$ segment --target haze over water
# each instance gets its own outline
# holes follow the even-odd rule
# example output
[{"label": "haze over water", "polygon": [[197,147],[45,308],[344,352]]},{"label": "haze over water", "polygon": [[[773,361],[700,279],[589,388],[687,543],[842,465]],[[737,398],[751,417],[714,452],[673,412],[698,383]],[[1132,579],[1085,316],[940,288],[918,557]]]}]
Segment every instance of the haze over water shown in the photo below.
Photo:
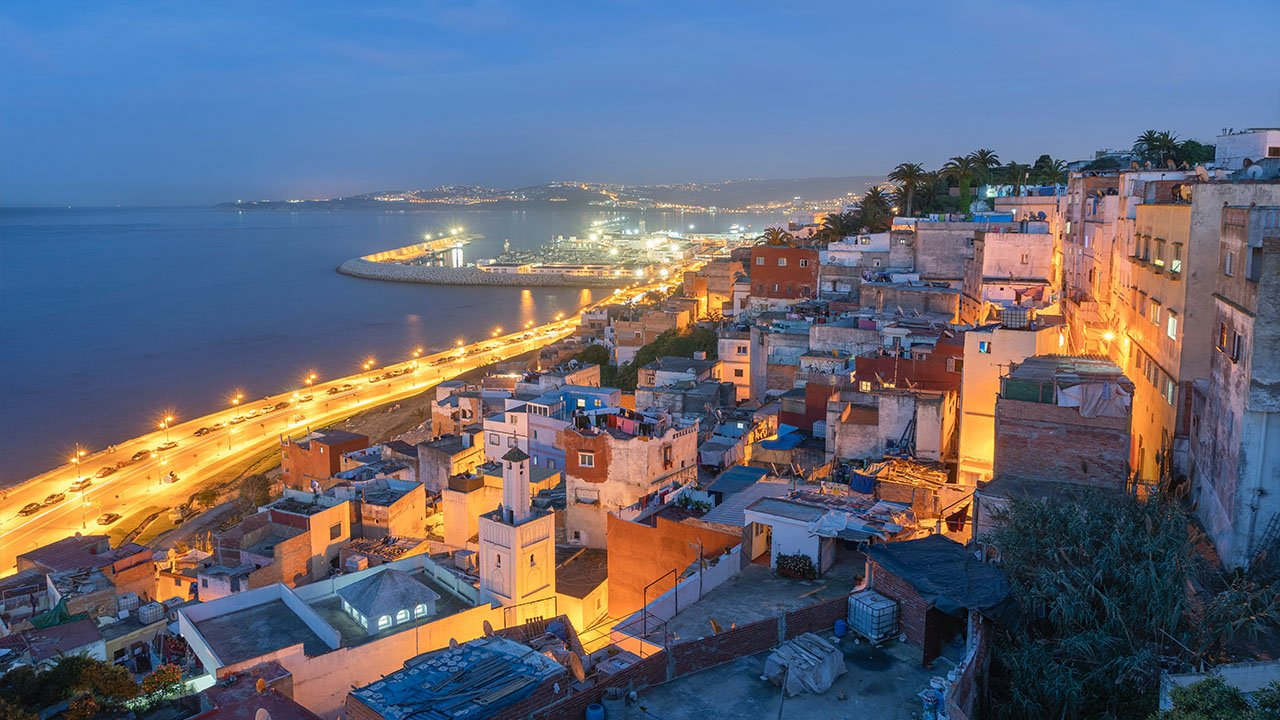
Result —
[{"label": "haze over water", "polygon": [[[283,213],[171,208],[167,209],[0,209],[0,406],[0,486],[15,483],[63,463],[77,441],[93,451],[151,430],[161,409],[172,408],[181,421],[223,407],[232,389],[242,388],[250,399],[298,387],[301,374],[313,367],[323,380],[352,373],[369,354],[382,363],[404,360],[415,346],[441,350],[462,336],[474,341],[497,326],[510,330],[530,321],[541,323],[599,297],[602,291],[564,288],[447,287],[376,282],[340,276],[333,269],[347,258],[418,241],[423,234],[458,224],[487,238],[465,248],[468,261],[497,254],[505,238],[515,247],[536,247],[555,234],[583,234],[591,220],[616,216],[612,213],[537,210],[511,211],[389,213],[358,211]],[[626,212],[627,218],[644,218],[648,230],[688,228],[722,232],[735,222],[763,227],[765,216]]]}]

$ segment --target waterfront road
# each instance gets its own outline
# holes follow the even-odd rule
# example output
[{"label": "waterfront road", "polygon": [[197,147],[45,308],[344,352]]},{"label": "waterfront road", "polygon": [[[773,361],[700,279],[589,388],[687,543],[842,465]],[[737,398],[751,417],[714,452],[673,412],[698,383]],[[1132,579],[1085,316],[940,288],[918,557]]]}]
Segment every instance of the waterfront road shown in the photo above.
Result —
[{"label": "waterfront road", "polygon": [[[297,437],[309,428],[320,429],[361,411],[407,398],[463,373],[529,352],[573,334],[582,311],[578,314],[540,326],[391,365],[370,368],[361,373],[255,401],[247,401],[212,414],[183,422],[81,457],[79,464],[68,463],[11,488],[0,502],[0,577],[16,571],[16,555],[79,532],[90,534],[107,531],[96,520],[107,512],[126,516],[148,508],[165,511],[186,501],[201,481],[277,447],[281,436]],[[590,307],[631,300],[661,284],[626,289]],[[87,477],[91,483],[82,490],[72,490],[73,483]],[[19,512],[31,503],[41,507],[27,516]],[[105,468],[120,466],[111,473],[96,477]]]}]

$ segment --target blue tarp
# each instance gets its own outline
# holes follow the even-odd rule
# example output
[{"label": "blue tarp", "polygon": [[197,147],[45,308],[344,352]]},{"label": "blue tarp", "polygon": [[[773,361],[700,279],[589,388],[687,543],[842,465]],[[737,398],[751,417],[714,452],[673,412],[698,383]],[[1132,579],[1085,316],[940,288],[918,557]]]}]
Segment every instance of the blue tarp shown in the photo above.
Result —
[{"label": "blue tarp", "polygon": [[852,471],[851,475],[850,486],[852,491],[863,494],[873,494],[876,477],[872,475],[868,475]]}]

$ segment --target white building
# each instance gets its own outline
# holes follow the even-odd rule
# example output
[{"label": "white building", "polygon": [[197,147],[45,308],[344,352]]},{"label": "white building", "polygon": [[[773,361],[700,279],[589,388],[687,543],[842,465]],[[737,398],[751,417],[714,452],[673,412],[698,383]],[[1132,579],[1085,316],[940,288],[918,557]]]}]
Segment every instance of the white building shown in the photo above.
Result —
[{"label": "white building", "polygon": [[1280,158],[1280,128],[1253,128],[1237,131],[1231,130],[1217,137],[1214,165],[1220,168],[1235,170],[1242,168],[1246,159],[1255,162],[1264,158]]},{"label": "white building", "polygon": [[554,516],[550,511],[534,509],[530,502],[530,474],[529,455],[514,447],[501,458],[503,466],[503,504],[495,511],[481,517],[479,521],[479,566],[481,598],[516,609],[518,623],[551,614],[538,600],[555,600],[555,530]]}]

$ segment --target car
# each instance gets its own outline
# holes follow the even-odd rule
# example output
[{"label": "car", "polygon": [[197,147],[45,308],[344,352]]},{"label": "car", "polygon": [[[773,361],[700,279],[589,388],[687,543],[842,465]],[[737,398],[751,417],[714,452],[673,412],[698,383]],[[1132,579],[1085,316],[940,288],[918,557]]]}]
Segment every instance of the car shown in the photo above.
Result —
[{"label": "car", "polygon": [[101,515],[96,520],[97,524],[102,526],[109,525],[117,521],[122,517],[119,513],[109,512]]},{"label": "car", "polygon": [[86,477],[84,478],[80,478],[74,481],[70,486],[70,490],[74,492],[80,492],[92,485],[92,479]]},{"label": "car", "polygon": [[161,478],[161,482],[168,484],[176,483],[179,479],[177,475],[171,470],[167,475]]},{"label": "car", "polygon": [[95,475],[95,477],[100,478],[104,478],[116,472],[117,468],[114,466],[105,466],[100,468]]},{"label": "car", "polygon": [[47,506],[59,503],[65,499],[65,493],[52,493],[45,498],[43,505]]},{"label": "car", "polygon": [[194,432],[192,436],[198,437],[203,436],[209,434],[213,430],[209,427],[201,427]]},{"label": "car", "polygon": [[37,503],[28,503],[19,510],[18,514],[21,516],[28,516],[32,515],[40,510],[42,506]]},{"label": "car", "polygon": [[341,390],[345,391],[353,389],[353,385],[349,383],[348,383],[341,385]]},{"label": "car", "polygon": [[151,455],[151,450],[141,450],[133,455],[131,458],[131,462],[137,462],[147,458]]},{"label": "car", "polygon": [[309,402],[313,399],[313,395],[308,394],[301,397],[298,400],[299,403]]},{"label": "car", "polygon": [[175,441],[171,441],[157,446],[156,451],[159,452],[170,450],[178,446],[178,443]]},{"label": "car", "polygon": [[327,395],[333,395],[337,394],[341,392],[341,388],[337,387],[331,387],[326,392]]},{"label": "car", "polygon": [[382,381],[380,377],[373,377],[368,380],[368,382],[372,384],[375,383]]}]

